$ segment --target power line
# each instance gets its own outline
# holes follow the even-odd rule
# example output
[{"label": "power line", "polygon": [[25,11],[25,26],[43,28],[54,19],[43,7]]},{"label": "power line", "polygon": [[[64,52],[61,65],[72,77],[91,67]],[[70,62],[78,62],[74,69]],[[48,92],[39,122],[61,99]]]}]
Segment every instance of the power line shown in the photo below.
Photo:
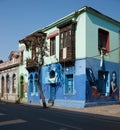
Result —
[{"label": "power line", "polygon": [[[109,54],[115,51],[120,49],[120,47],[118,47],[114,49],[110,51],[109,50]],[[94,56],[88,57],[89,58],[93,58],[101,56],[99,54]]]}]

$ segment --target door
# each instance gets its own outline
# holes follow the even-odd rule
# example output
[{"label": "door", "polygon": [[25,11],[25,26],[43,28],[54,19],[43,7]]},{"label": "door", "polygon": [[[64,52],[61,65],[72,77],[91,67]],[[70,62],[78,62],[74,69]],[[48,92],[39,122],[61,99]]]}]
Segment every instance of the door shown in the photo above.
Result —
[{"label": "door", "polygon": [[1,91],[1,97],[4,97],[4,77],[2,77],[2,81],[1,86],[2,84]]},{"label": "door", "polygon": [[98,71],[98,76],[99,90],[100,94],[104,96],[108,96],[110,91],[108,90],[110,90],[109,79],[110,81],[109,76],[109,75],[108,71]]},{"label": "door", "polygon": [[56,84],[50,84],[50,97],[49,101],[54,101],[55,100],[56,92]]}]

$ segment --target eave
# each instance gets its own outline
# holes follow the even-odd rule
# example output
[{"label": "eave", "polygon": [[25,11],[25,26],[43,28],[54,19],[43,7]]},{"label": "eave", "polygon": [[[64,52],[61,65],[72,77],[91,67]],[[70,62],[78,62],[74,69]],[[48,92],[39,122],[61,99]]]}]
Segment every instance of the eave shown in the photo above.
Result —
[{"label": "eave", "polygon": [[120,22],[111,18],[112,17],[109,17],[94,9],[90,7],[84,6],[84,7],[78,10],[77,10],[74,12],[62,18],[57,21],[56,21],[49,25],[41,29],[40,29],[33,33],[29,35],[23,39],[18,42],[23,43],[27,42],[26,41],[31,39],[31,37],[36,36],[36,34],[40,32],[41,33],[42,32],[43,33],[48,30],[54,27],[56,27],[60,26],[60,25],[70,21],[70,20],[74,20],[72,21],[76,22],[75,19],[76,18],[81,14],[85,12],[88,12],[99,17],[104,19],[117,25],[118,26],[120,26]]},{"label": "eave", "polygon": [[92,14],[94,14],[94,15],[106,20],[115,24],[118,26],[120,26],[120,22],[102,13],[90,7],[87,7],[86,10],[86,12],[88,12]]},{"label": "eave", "polygon": [[[107,20],[117,25],[118,26],[120,26],[120,22],[111,18],[112,17],[109,17],[94,9],[90,7],[84,6],[84,7],[66,16],[53,23],[42,29],[39,31],[43,31],[44,32],[54,27],[59,26],[62,24],[63,24],[70,21],[71,20],[73,20],[73,18],[77,18],[78,16],[84,12],[88,12],[93,14],[97,16]],[[74,22],[76,22],[75,20]]]},{"label": "eave", "polygon": [[19,40],[19,43],[26,43],[27,41],[31,41],[32,39],[32,38],[36,37],[45,36],[47,35],[43,32],[41,31],[37,31],[33,33],[32,33],[21,40]]}]

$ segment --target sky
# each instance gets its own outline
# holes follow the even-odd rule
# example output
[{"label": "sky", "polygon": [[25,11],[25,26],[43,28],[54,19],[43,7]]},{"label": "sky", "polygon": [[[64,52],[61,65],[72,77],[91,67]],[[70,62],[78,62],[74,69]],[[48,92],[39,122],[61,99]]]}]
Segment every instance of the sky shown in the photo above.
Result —
[{"label": "sky", "polygon": [[120,13],[119,15],[120,9],[120,0],[0,0],[0,60],[7,61],[10,53],[12,51],[16,51],[20,50],[18,48],[19,40],[23,39],[25,37],[33,32],[45,27],[46,26],[50,24],[79,9],[85,6],[87,6],[91,7],[108,16],[118,21],[120,21]]}]

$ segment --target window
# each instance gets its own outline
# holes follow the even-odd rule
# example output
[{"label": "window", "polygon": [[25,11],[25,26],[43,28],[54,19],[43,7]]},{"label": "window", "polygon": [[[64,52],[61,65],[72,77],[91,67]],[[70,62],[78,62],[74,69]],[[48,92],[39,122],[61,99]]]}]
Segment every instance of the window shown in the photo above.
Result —
[{"label": "window", "polygon": [[8,74],[6,77],[6,93],[9,93],[10,91],[10,78]]},{"label": "window", "polygon": [[101,29],[98,29],[98,49],[100,52],[100,54],[102,50],[104,55],[105,54],[109,52],[110,48],[109,49],[110,44],[109,37],[109,32]]},{"label": "window", "polygon": [[50,79],[51,78],[55,78],[55,71],[53,70],[51,70],[49,74]]},{"label": "window", "polygon": [[17,75],[13,74],[12,81],[12,92],[15,93],[16,91],[16,76]]},{"label": "window", "polygon": [[71,30],[72,32],[71,28],[72,30],[72,25],[68,25],[70,26],[64,27],[65,28],[61,29],[60,40],[60,47],[61,49],[71,45]]},{"label": "window", "polygon": [[35,93],[38,92],[38,85],[37,84],[38,80],[38,76],[39,75],[35,74],[34,81],[34,91]]},{"label": "window", "polygon": [[34,76],[30,75],[29,80],[29,87],[31,94],[33,91],[33,77]]},{"label": "window", "polygon": [[60,47],[62,50],[63,46],[63,33],[61,33],[60,36]]},{"label": "window", "polygon": [[21,92],[19,96],[22,98],[23,98],[24,94],[24,76],[21,75],[20,78],[20,84]]},{"label": "window", "polygon": [[20,59],[21,61],[21,65],[23,65],[23,51],[21,51],[21,55]]},{"label": "window", "polygon": [[55,55],[56,51],[55,50],[56,48],[55,37],[52,37],[50,40],[50,53],[51,57],[53,55]]},{"label": "window", "polygon": [[[70,62],[68,61],[72,61],[73,62],[75,58],[75,23],[72,21],[68,21],[68,22],[61,24],[63,25],[61,25],[57,27],[60,29],[60,36],[59,34],[60,40],[60,48],[59,52],[60,60],[61,63],[65,61]],[[66,57],[63,56],[66,55]],[[65,52],[63,51],[66,50]]]},{"label": "window", "polygon": [[70,95],[74,94],[73,93],[73,74],[68,74],[70,75],[66,75],[65,78],[65,94]]},{"label": "window", "polygon": [[1,97],[4,97],[4,86],[5,82],[4,84],[5,80],[3,76],[2,75],[1,82]]}]

